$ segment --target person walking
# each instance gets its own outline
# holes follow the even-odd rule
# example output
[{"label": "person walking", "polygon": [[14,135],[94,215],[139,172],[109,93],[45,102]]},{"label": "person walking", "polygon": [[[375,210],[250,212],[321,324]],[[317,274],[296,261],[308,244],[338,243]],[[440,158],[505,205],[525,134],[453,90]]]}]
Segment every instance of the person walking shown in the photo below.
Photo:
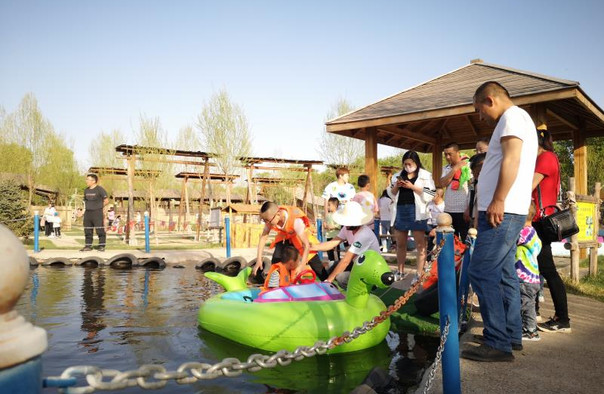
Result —
[{"label": "person walking", "polygon": [[483,84],[477,89],[472,101],[482,120],[495,127],[489,145],[489,150],[479,176],[479,190],[477,194],[478,218],[478,234],[469,270],[470,283],[478,296],[483,324],[484,341],[482,345],[462,352],[461,357],[472,360],[497,362],[514,360],[513,350],[522,350],[522,326],[519,282],[515,269],[515,256],[519,234],[524,225],[531,201],[531,187],[538,147],[534,123],[527,112],[513,104],[507,90],[497,82],[491,81]]},{"label": "person walking", "polygon": [[536,214],[533,220],[533,225],[542,242],[541,252],[538,256],[539,273],[544,277],[548,285],[554,306],[555,312],[554,316],[544,323],[538,325],[538,329],[542,331],[571,333],[571,331],[565,286],[555,266],[550,242],[544,234],[540,221],[544,215],[554,214],[560,183],[560,167],[558,159],[554,152],[551,134],[546,130],[545,126],[541,126],[537,136],[539,145],[533,181],[533,190],[532,197],[537,207]]},{"label": "person walking", "polygon": [[349,169],[341,167],[336,170],[337,180],[330,183],[326,186],[322,195],[324,202],[324,217],[326,217],[328,212],[327,213],[328,200],[332,197],[338,198],[339,202],[339,209],[343,209],[346,203],[354,197],[356,193],[354,186],[348,182],[349,180]]},{"label": "person walking", "polygon": [[95,229],[99,240],[97,251],[104,251],[106,244],[106,234],[104,224],[104,217],[103,210],[104,206],[108,204],[109,200],[105,189],[98,185],[98,176],[95,174],[88,174],[86,178],[86,183],[87,187],[84,191],[84,197],[85,209],[83,222],[85,238],[85,246],[79,251],[91,251],[93,242],[93,233]]},{"label": "person walking", "polygon": [[393,175],[391,183],[387,189],[390,196],[396,203],[393,213],[393,226],[395,230],[395,236],[397,247],[397,258],[398,266],[397,279],[402,279],[404,275],[404,267],[406,259],[408,232],[412,231],[415,240],[417,252],[417,273],[415,281],[423,270],[426,257],[426,236],[428,213],[426,207],[428,202],[434,198],[435,192],[435,187],[431,172],[424,170],[419,157],[416,151],[406,151],[402,158],[403,169]]}]

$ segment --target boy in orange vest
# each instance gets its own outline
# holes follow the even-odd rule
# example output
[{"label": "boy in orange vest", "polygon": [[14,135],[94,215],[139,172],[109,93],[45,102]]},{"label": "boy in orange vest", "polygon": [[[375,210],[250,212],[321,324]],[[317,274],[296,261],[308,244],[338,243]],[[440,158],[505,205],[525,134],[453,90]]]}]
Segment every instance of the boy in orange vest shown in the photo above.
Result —
[{"label": "boy in orange vest", "polygon": [[266,242],[272,229],[277,233],[275,240],[270,246],[275,249],[271,260],[272,264],[283,261],[283,251],[286,246],[290,245],[296,248],[301,256],[299,263],[295,270],[296,275],[305,269],[306,264],[309,264],[312,269],[320,280],[327,279],[327,273],[315,251],[310,254],[310,243],[318,243],[318,241],[312,233],[310,222],[308,218],[299,208],[291,206],[279,206],[273,202],[267,201],[260,207],[260,218],[266,224],[259,240],[256,263],[253,269],[253,275],[256,276],[258,272],[262,267],[262,257]]},{"label": "boy in orange vest", "polygon": [[283,262],[272,264],[264,283],[264,289],[266,290],[274,288],[282,287],[291,285],[295,277],[295,271],[298,265],[299,253],[295,247],[291,246],[286,246],[284,249],[282,254]]}]

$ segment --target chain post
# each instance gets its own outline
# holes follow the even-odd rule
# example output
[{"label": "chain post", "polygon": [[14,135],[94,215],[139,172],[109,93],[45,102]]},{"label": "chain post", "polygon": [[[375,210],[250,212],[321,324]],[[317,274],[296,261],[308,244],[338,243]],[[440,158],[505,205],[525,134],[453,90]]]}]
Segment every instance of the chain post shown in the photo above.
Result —
[{"label": "chain post", "polygon": [[[445,240],[445,244],[439,255],[437,260],[438,268],[438,292],[440,319],[440,328],[442,334],[448,322],[450,325],[449,330],[454,333],[458,333],[457,295],[454,253],[454,230],[451,226],[452,221],[451,216],[445,213],[438,216],[437,241]],[[444,348],[442,361],[443,391],[446,394],[456,394],[461,393],[459,353],[459,341],[457,335],[453,335],[446,343]]]}]

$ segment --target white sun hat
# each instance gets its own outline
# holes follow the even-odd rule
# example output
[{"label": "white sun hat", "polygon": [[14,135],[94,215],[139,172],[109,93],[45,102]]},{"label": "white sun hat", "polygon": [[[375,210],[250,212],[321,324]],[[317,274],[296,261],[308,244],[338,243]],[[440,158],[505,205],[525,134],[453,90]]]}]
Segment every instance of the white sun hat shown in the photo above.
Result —
[{"label": "white sun hat", "polygon": [[354,201],[350,201],[345,204],[343,209],[339,210],[333,214],[333,220],[337,223],[343,226],[359,226],[370,223],[373,219],[373,215],[370,211],[365,209],[358,203]]}]

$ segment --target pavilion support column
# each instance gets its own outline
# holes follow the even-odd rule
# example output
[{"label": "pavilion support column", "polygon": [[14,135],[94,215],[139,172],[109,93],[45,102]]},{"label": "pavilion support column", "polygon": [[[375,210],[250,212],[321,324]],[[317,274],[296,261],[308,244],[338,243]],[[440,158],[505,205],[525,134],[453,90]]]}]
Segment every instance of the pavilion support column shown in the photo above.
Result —
[{"label": "pavilion support column", "polygon": [[200,233],[202,221],[203,207],[204,202],[205,198],[206,183],[208,179],[209,169],[209,165],[207,157],[204,164],[204,171],[202,179],[202,184],[200,194],[200,198],[199,202],[197,222],[196,231],[196,241],[200,241]]},{"label": "pavilion support column", "polygon": [[178,231],[182,231],[182,218],[184,206],[183,201],[184,203],[185,196],[186,180],[185,182],[186,177],[185,176],[182,183],[180,196],[179,207],[178,218],[177,227]]},{"label": "pavilion support column", "polygon": [[371,192],[377,197],[378,175],[378,163],[377,140],[377,130],[374,126],[366,129],[365,136],[366,134],[365,145],[365,172],[369,177],[371,181]]},{"label": "pavilion support column", "polygon": [[546,107],[544,103],[536,103],[538,104],[534,104],[531,108],[531,115],[536,126],[538,129],[541,125],[547,127],[546,111]]},{"label": "pavilion support column", "polygon": [[442,156],[442,138],[439,136],[436,141],[437,142],[433,145],[432,158],[432,170],[433,178],[436,182],[441,178],[442,172],[443,157]]},{"label": "pavilion support column", "polygon": [[587,187],[587,147],[585,143],[585,136],[586,130],[584,122],[577,131],[573,131],[573,139],[574,171],[574,176],[576,184],[576,194],[586,195],[588,194]]}]

